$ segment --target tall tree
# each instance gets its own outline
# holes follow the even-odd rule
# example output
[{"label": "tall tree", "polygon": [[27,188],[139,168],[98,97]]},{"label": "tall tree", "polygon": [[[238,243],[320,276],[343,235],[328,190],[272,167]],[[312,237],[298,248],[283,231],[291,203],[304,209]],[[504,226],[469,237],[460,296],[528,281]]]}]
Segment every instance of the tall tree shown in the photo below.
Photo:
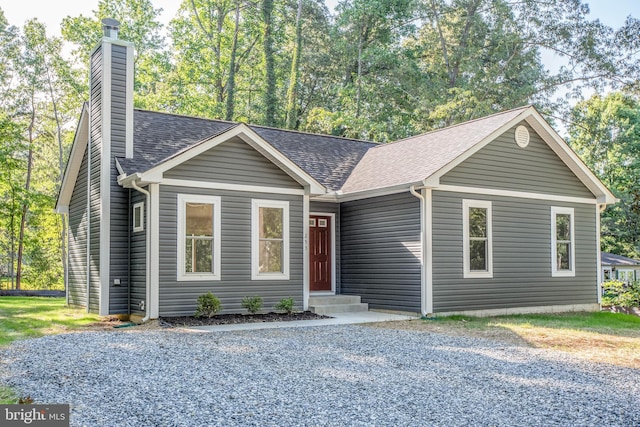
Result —
[{"label": "tall tree", "polygon": [[[170,70],[169,55],[164,50],[165,46],[164,39],[161,33],[162,25],[159,21],[159,17],[162,10],[154,8],[151,0],[99,0],[97,9],[92,17],[82,15],[75,17],[67,16],[62,23],[62,37],[76,46],[73,52],[77,63],[87,69],[91,52],[101,38],[103,33],[101,21],[105,18],[115,18],[121,23],[120,38],[135,43],[135,52],[134,56],[135,66],[135,103],[136,107],[153,108],[163,108],[166,87],[164,81]],[[89,82],[85,82],[83,93],[87,92],[86,86]],[[88,77],[88,72],[83,75]]]},{"label": "tall tree", "polygon": [[[251,56],[261,36],[260,30],[256,23],[256,8],[251,5],[244,5],[235,0],[185,0],[170,26],[173,45],[175,67],[170,79],[175,88],[172,98],[173,110],[177,112],[215,118],[227,118],[230,112],[233,120],[239,114],[243,116],[248,112],[244,110],[238,114],[237,92],[252,84],[241,79],[246,73],[250,73]],[[231,99],[227,99],[229,95],[229,89],[232,89]]]},{"label": "tall tree", "polygon": [[263,48],[265,67],[265,77],[264,106],[265,111],[264,124],[272,127],[276,125],[276,106],[277,102],[275,64],[273,29],[273,18],[274,0],[262,0],[261,10],[264,29],[263,34]]},{"label": "tall tree", "polygon": [[618,92],[606,96],[594,95],[589,99],[576,105],[571,114],[570,137],[569,142],[585,162],[613,192],[620,201],[616,204],[607,208],[602,214],[602,250],[640,259],[640,100],[636,97]]},{"label": "tall tree", "polygon": [[298,117],[297,104],[297,98],[299,74],[300,59],[302,48],[302,20],[301,20],[303,0],[298,0],[298,3],[295,28],[295,45],[292,60],[288,91],[287,93],[286,114],[286,128],[293,129],[297,128]]}]

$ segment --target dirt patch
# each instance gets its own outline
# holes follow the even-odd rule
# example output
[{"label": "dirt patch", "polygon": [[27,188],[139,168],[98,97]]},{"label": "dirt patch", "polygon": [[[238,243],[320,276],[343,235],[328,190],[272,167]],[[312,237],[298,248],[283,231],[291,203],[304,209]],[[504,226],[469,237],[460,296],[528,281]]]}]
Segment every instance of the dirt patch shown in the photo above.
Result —
[{"label": "dirt patch", "polygon": [[228,314],[216,315],[210,318],[203,317],[197,318],[192,316],[172,317],[163,317],[159,319],[160,325],[172,327],[195,326],[223,325],[230,324],[252,323],[273,322],[281,322],[301,320],[313,320],[330,318],[331,317],[316,314],[309,311],[288,314],[282,313],[244,314]]}]

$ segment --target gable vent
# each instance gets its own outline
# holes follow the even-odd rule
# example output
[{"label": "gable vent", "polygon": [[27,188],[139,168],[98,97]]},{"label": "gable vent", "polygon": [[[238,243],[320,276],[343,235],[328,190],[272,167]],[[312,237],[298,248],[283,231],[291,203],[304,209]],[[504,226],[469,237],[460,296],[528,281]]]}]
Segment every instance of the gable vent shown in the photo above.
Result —
[{"label": "gable vent", "polygon": [[529,144],[530,138],[529,132],[527,128],[526,127],[521,125],[516,128],[515,133],[515,141],[519,147],[524,148]]}]

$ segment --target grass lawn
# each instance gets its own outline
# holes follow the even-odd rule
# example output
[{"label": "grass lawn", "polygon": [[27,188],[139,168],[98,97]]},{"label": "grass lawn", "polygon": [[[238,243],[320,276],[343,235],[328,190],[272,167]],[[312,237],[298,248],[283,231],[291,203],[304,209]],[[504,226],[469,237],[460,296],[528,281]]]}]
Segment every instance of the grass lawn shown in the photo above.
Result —
[{"label": "grass lawn", "polygon": [[484,318],[465,316],[440,317],[433,320],[428,320],[388,323],[386,327],[396,327],[405,329],[431,331],[452,335],[462,335],[500,340],[511,343],[541,348],[549,348],[572,353],[577,356],[588,360],[640,369],[640,317],[624,314],[604,312],[586,313],[544,314],[498,316]]},{"label": "grass lawn", "polygon": [[85,310],[66,307],[64,298],[47,298],[6,296],[8,297],[0,297],[0,346],[6,345],[17,339],[34,338],[49,334],[59,333],[98,322],[101,318],[94,314],[87,313]]},{"label": "grass lawn", "polygon": [[[66,307],[64,298],[9,297],[0,297],[0,347],[5,346],[18,339],[34,338],[49,334],[59,333],[81,327],[95,324],[99,321],[100,317],[80,309],[75,309]],[[18,396],[11,388],[0,385],[0,404],[18,403]]]}]

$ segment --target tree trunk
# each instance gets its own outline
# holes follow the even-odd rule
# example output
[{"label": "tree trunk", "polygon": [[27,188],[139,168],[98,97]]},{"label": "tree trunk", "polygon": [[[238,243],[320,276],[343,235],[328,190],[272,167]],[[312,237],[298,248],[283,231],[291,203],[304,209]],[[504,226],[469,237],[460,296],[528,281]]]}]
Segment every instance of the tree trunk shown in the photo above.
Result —
[{"label": "tree trunk", "polygon": [[296,44],[292,60],[292,64],[288,91],[287,96],[286,121],[286,128],[291,129],[295,129],[297,126],[297,109],[296,105],[298,81],[299,77],[299,64],[300,60],[302,43],[301,36],[301,24],[302,0],[298,0],[298,8],[296,20]]},{"label": "tree trunk", "polygon": [[356,118],[359,118],[360,114],[361,98],[361,86],[362,64],[362,57],[363,41],[362,28],[359,32],[357,62],[357,69],[356,92]]},{"label": "tree trunk", "polygon": [[35,97],[35,93],[31,92],[31,117],[28,129],[29,141],[27,164],[27,173],[25,185],[25,201],[23,202],[22,209],[18,243],[17,267],[16,278],[16,289],[20,290],[22,275],[22,267],[24,244],[24,234],[26,222],[26,218],[28,213],[28,204],[26,200],[29,196],[31,176],[33,160],[33,146],[35,118],[36,114]]},{"label": "tree trunk", "polygon": [[[56,136],[58,147],[59,175],[58,182],[58,189],[62,185],[62,181],[64,176],[64,153],[62,140],[61,125],[58,110],[58,103],[54,94],[50,71],[51,70],[47,69],[47,80],[54,113],[54,117],[56,124]],[[62,260],[63,266],[63,277],[65,289],[68,282],[67,257],[67,219],[66,214],[62,214],[61,217],[62,226],[60,239]]]},{"label": "tree trunk", "polygon": [[276,79],[274,67],[274,63],[272,27],[273,0],[263,0],[262,5],[262,13],[264,24],[264,51],[266,88],[264,97],[265,109],[265,126],[276,126],[275,114],[276,116]]},{"label": "tree trunk", "polygon": [[227,92],[226,107],[225,120],[233,121],[235,102],[235,80],[237,47],[239,27],[240,9],[240,2],[236,1],[235,22],[235,28],[233,41],[229,64],[229,75],[227,85]]}]

